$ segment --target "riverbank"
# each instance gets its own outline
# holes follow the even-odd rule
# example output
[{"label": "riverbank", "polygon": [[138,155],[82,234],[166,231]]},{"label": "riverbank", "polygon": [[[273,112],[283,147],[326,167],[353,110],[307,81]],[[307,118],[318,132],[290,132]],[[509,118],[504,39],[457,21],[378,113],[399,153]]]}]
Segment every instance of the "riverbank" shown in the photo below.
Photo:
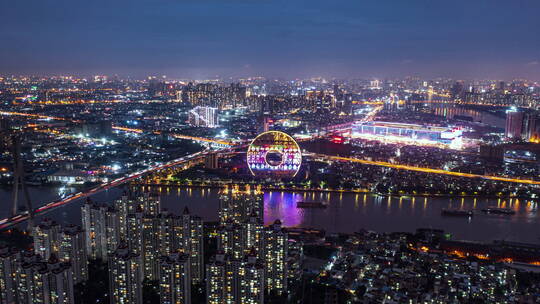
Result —
[{"label": "riverbank", "polygon": [[[386,197],[367,192],[333,192],[285,191],[279,188],[272,190],[261,190],[264,207],[264,223],[269,224],[277,219],[281,220],[284,226],[301,228],[312,227],[325,230],[329,233],[353,233],[362,229],[384,232],[403,231],[413,232],[419,227],[429,227],[442,229],[452,234],[454,239],[462,239],[477,241],[500,239],[523,242],[538,242],[540,234],[536,232],[540,221],[540,214],[537,209],[538,204],[519,199],[460,197],[418,197],[412,196]],[[160,187],[151,187],[160,194],[162,203],[160,207],[179,214],[187,206],[192,213],[202,217],[206,221],[218,221],[219,201],[223,193],[221,187]],[[81,207],[85,200],[81,199],[75,202],[63,206],[44,215],[61,223],[81,224]],[[441,209],[481,209],[495,206],[515,210],[516,214],[511,216],[485,214],[480,212],[471,218],[461,217],[441,217]],[[31,189],[30,197],[35,198],[35,206],[58,199],[57,190],[44,189]],[[110,189],[92,196],[92,200],[100,203],[111,204],[122,195],[124,187]],[[296,207],[299,201],[319,201],[329,204],[326,209],[304,209]],[[0,191],[0,200],[9,201],[12,193]],[[9,217],[9,209],[0,210],[4,217]]]},{"label": "riverbank", "polygon": [[234,188],[235,186],[244,187],[248,184],[252,189],[256,188],[261,191],[276,191],[297,192],[301,193],[306,192],[335,193],[368,194],[372,194],[387,197],[403,198],[410,197],[418,197],[423,198],[427,197],[440,198],[466,198],[489,199],[517,199],[530,200],[535,202],[540,201],[540,199],[526,196],[510,195],[496,195],[478,194],[456,193],[409,193],[405,192],[395,193],[388,193],[374,192],[368,189],[342,189],[312,188],[290,187],[282,186],[278,187],[247,183],[241,183],[227,184],[223,183],[207,184],[174,184],[137,183],[136,185],[146,187],[167,187],[190,188],[226,189]]}]

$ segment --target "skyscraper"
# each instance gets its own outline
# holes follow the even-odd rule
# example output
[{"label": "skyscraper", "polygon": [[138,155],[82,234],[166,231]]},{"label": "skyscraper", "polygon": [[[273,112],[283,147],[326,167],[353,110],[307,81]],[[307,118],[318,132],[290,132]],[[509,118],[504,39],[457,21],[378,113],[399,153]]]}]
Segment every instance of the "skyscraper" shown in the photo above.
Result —
[{"label": "skyscraper", "polygon": [[454,100],[458,99],[462,99],[462,98],[464,91],[464,84],[462,81],[458,81],[456,82],[455,82],[451,89],[451,95]]},{"label": "skyscraper", "polygon": [[150,280],[158,280],[158,266],[160,254],[159,249],[160,245],[159,232],[159,225],[157,217],[149,214],[145,214],[142,218],[142,247],[143,267],[144,277]]},{"label": "skyscraper", "polygon": [[60,225],[54,221],[50,219],[44,219],[40,224],[34,227],[33,233],[34,247],[34,251],[46,260],[54,253],[58,253],[59,249],[59,239]]},{"label": "skyscraper", "polygon": [[342,102],[344,98],[344,95],[342,90],[340,89],[338,84],[334,84],[333,89],[333,93],[335,97],[338,102]]},{"label": "skyscraper", "polygon": [[540,119],[537,113],[530,113],[525,117],[523,131],[524,131],[523,138],[524,140],[529,141],[538,141],[540,138]]},{"label": "skyscraper", "polygon": [[258,259],[254,250],[240,259],[235,259],[230,255],[219,252],[212,258],[206,269],[207,303],[210,304],[224,303],[231,304],[235,303],[247,304],[264,303],[264,264]]},{"label": "skyscraper", "polygon": [[109,255],[108,261],[109,273],[109,291],[111,302],[111,304],[121,303],[138,304],[143,303],[142,292],[142,283],[143,279],[142,272],[142,260],[140,255],[130,250],[126,243],[121,243],[115,252]]},{"label": "skyscraper", "polygon": [[21,264],[17,271],[18,303],[21,304],[48,303],[69,304],[74,303],[73,287],[74,283],[72,277],[71,266],[69,262],[61,262],[53,252],[47,262],[43,261],[40,256],[36,256],[28,255],[22,258]]},{"label": "skyscraper", "polygon": [[244,192],[236,193],[234,190],[230,192],[221,194],[220,198],[219,215],[220,223],[226,223],[229,218],[236,223],[241,223],[247,220],[253,213],[262,221],[264,209],[262,195],[254,191],[248,190]]},{"label": "skyscraper", "polygon": [[183,228],[182,219],[183,218],[168,211],[162,211],[157,218],[158,222],[159,238],[159,253],[163,256],[167,256],[171,254],[176,252],[183,251],[182,236],[182,230]]},{"label": "skyscraper", "polygon": [[241,224],[232,222],[232,219],[228,219],[225,223],[220,225],[217,230],[217,247],[219,251],[236,259],[240,259],[243,257],[245,249],[246,249],[244,235],[244,228]]},{"label": "skyscraper", "polygon": [[[45,294],[49,299],[49,301],[45,300],[45,303],[70,304],[74,303],[74,292],[73,288],[74,284],[72,266],[70,262],[62,262],[53,254],[49,259],[47,265],[47,272],[45,277],[46,281],[44,287]],[[37,286],[41,283],[36,280],[33,283]],[[33,273],[36,277],[40,277],[42,274]]]},{"label": "skyscraper", "polygon": [[197,283],[202,282],[204,275],[204,235],[203,222],[201,218],[190,213],[187,207],[185,207],[182,216],[183,223],[182,238],[182,242],[184,246],[184,251],[190,255],[192,283]]},{"label": "skyscraper", "polygon": [[255,250],[245,256],[244,260],[239,269],[240,289],[240,303],[245,304],[264,304],[264,281],[265,272],[263,263],[258,259]]},{"label": "skyscraper", "polygon": [[59,257],[61,261],[71,263],[72,276],[75,283],[80,283],[88,279],[88,261],[86,247],[85,234],[80,226],[72,225],[68,225],[62,229],[59,239],[60,243]]},{"label": "skyscraper", "polygon": [[240,303],[240,287],[239,272],[241,264],[241,260],[234,259],[222,252],[218,252],[210,261],[206,266],[206,290],[207,304],[233,304]]},{"label": "skyscraper", "polygon": [[230,218],[223,224],[218,227],[217,235],[217,244],[218,250],[222,251],[236,259],[241,259],[253,249],[256,249],[256,253],[259,253],[262,245],[263,224],[255,212],[252,212],[251,216],[247,219],[240,223],[236,223]]},{"label": "skyscraper", "polygon": [[113,208],[107,206],[94,203],[88,200],[81,209],[83,229],[86,235],[85,239],[88,258],[93,259],[99,259],[106,261],[109,254],[115,251],[121,238],[120,235],[120,230],[121,232],[119,213]]},{"label": "skyscraper", "polygon": [[34,283],[34,270],[42,268],[43,261],[41,257],[33,252],[27,252],[21,252],[18,258],[17,264],[16,277],[16,281],[17,299],[16,303],[23,304],[32,304],[33,299],[39,299],[43,300],[43,292],[36,291],[36,287]]},{"label": "skyscraper", "polygon": [[16,284],[17,266],[18,263],[17,259],[18,251],[17,249],[4,246],[0,246],[0,304],[7,304],[16,303],[17,295],[17,282]]},{"label": "skyscraper", "polygon": [[197,106],[189,112],[189,123],[194,126],[198,127],[202,127],[215,128],[219,126],[218,115],[218,109],[214,107],[202,106]]},{"label": "skyscraper", "polygon": [[130,250],[137,254],[142,255],[143,245],[143,219],[144,215],[141,209],[138,209],[135,213],[131,213],[127,215],[127,230],[126,241]]},{"label": "skyscraper", "polygon": [[282,228],[280,220],[276,220],[273,224],[265,228],[263,234],[263,245],[264,255],[263,259],[265,264],[265,289],[267,293],[274,291],[277,295],[281,295],[285,293],[287,289],[288,267],[287,269],[288,247],[288,235]]},{"label": "skyscraper", "polygon": [[505,137],[508,139],[517,139],[522,137],[524,117],[524,113],[517,110],[515,107],[511,109],[507,110],[506,114]]},{"label": "skyscraper", "polygon": [[191,272],[190,270],[191,266],[189,254],[179,253],[174,253],[167,256],[162,256],[160,259],[159,274],[159,287],[160,303],[164,304],[191,303]]}]

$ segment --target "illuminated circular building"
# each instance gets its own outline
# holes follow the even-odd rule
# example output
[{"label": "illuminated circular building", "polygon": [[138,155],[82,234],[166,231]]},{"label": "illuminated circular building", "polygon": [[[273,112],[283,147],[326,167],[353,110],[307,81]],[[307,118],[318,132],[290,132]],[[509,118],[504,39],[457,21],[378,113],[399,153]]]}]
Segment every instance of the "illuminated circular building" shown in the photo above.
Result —
[{"label": "illuminated circular building", "polygon": [[252,141],[248,148],[247,155],[247,161],[249,169],[254,176],[279,177],[281,178],[294,177],[300,169],[302,158],[300,147],[294,139],[286,133],[278,131],[269,131],[260,134]]}]

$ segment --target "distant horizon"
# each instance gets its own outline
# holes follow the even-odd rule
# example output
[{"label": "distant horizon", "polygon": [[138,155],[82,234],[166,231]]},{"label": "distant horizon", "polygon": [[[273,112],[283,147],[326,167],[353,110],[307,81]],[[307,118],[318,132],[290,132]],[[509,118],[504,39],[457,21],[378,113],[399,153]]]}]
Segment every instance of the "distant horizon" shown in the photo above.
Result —
[{"label": "distant horizon", "polygon": [[349,77],[327,76],[318,75],[301,77],[277,77],[261,75],[231,76],[227,76],[217,75],[204,78],[195,78],[183,76],[177,76],[149,74],[145,76],[136,76],[132,75],[100,73],[90,74],[80,73],[36,74],[0,74],[0,78],[23,78],[27,77],[48,78],[71,77],[78,79],[92,80],[90,79],[97,76],[104,76],[109,78],[113,77],[117,77],[122,80],[133,80],[138,81],[147,80],[152,77],[158,78],[164,81],[217,81],[229,81],[227,80],[237,81],[249,79],[262,78],[268,80],[291,81],[301,81],[319,78],[330,81],[345,81],[368,80],[378,80],[382,81],[391,80],[404,80],[407,78],[419,78],[419,80],[430,81],[443,80],[473,82],[476,81],[490,81],[494,82],[499,81],[509,82],[520,81],[528,81],[536,84],[540,84],[540,79],[531,79],[523,77],[503,78],[457,78],[442,76],[425,77],[419,75],[395,76],[353,76]]},{"label": "distant horizon", "polygon": [[58,0],[53,3],[38,0],[0,1],[0,42],[0,74],[115,74],[142,77],[149,75],[170,75],[174,78],[208,79],[217,76],[230,77],[263,74],[270,78],[306,78],[311,75],[351,79],[360,77],[393,78],[419,74],[422,78],[482,79],[508,79],[523,78],[540,81],[540,73],[540,1],[532,0],[510,1],[499,0],[457,1],[402,0],[370,1],[276,0],[247,1],[243,0],[154,0],[78,1]]}]

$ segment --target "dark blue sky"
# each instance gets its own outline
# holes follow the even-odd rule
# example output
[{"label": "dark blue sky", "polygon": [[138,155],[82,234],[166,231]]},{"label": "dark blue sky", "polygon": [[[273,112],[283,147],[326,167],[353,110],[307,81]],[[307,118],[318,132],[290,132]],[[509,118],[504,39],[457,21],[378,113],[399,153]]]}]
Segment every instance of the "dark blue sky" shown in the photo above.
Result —
[{"label": "dark blue sky", "polygon": [[219,0],[0,0],[0,74],[47,74],[72,73],[84,75],[95,74],[114,74],[138,76],[161,74],[177,77],[193,77],[262,75],[292,78],[318,75],[340,77],[446,76],[460,78],[480,77],[499,78],[525,77],[540,80],[540,0],[397,0],[393,1],[377,0]]}]

